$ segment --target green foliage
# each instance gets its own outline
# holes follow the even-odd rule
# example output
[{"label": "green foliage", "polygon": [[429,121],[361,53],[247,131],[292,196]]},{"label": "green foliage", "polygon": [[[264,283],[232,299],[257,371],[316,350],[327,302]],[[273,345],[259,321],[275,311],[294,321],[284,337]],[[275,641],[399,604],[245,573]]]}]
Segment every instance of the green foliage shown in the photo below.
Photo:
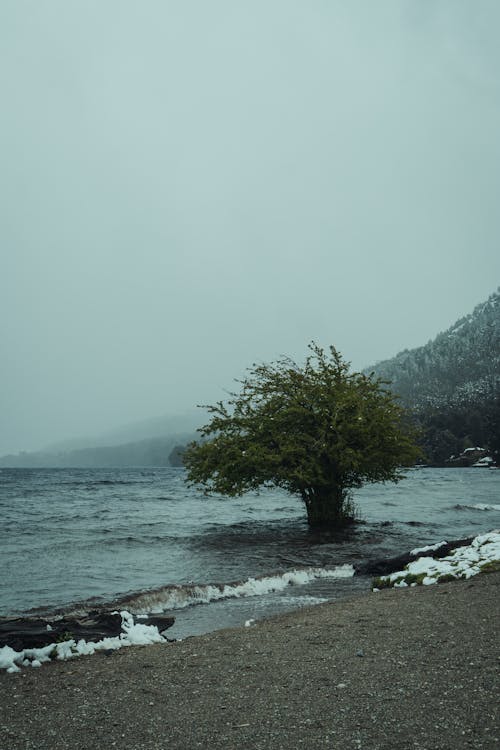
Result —
[{"label": "green foliage", "polygon": [[[378,577],[372,580],[372,588],[382,589],[387,588],[391,588],[398,584],[404,583],[408,586],[416,585],[421,586],[428,573],[424,572],[417,574],[407,572],[402,574],[396,578],[391,579],[390,575]],[[450,576],[451,580],[455,580],[455,576]],[[446,576],[442,577],[446,579]]]},{"label": "green foliage", "polygon": [[493,560],[483,564],[480,566],[481,570],[481,572],[486,573],[488,573],[500,571],[500,560]]},{"label": "green foliage", "polygon": [[312,342],[309,348],[311,353],[302,367],[286,356],[271,364],[253,365],[239,392],[231,394],[228,402],[205,407],[212,418],[201,431],[202,441],[189,444],[184,457],[189,483],[202,485],[206,491],[235,496],[267,486],[279,487],[303,499],[310,524],[339,526],[351,520],[350,490],[369,482],[396,481],[402,478],[400,466],[412,464],[419,455],[410,427],[405,424],[402,409],[381,380],[359,373],[350,373],[348,365],[333,346],[328,353]]},{"label": "green foliage", "polygon": [[413,584],[422,585],[422,583],[427,574],[426,572],[418,574],[407,573],[402,580],[409,586]]},{"label": "green foliage", "polygon": [[372,587],[380,590],[386,588],[390,588],[393,586],[393,582],[391,581],[389,576],[383,576],[381,577],[377,577],[372,580]]},{"label": "green foliage", "polygon": [[422,583],[427,574],[425,572],[419,574],[407,573],[403,573],[395,579],[391,579],[390,575],[374,578],[372,581],[372,588],[382,589],[387,588],[391,588],[398,584],[405,583],[409,586],[414,585],[422,585]]},{"label": "green foliage", "polygon": [[453,575],[454,574],[446,573],[448,574],[443,574],[439,576],[438,575],[437,581],[438,583],[442,583],[451,582],[457,580],[457,576]]}]

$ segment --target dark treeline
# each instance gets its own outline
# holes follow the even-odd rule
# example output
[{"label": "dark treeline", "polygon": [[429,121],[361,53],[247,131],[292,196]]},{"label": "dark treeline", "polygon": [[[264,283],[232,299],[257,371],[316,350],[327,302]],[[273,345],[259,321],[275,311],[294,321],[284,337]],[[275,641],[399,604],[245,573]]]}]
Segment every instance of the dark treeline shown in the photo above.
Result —
[{"label": "dark treeline", "polygon": [[458,406],[452,406],[435,410],[429,409],[416,414],[416,422],[420,429],[420,443],[424,451],[425,459],[430,463],[436,465],[445,465],[452,456],[457,456],[468,448],[476,447],[484,447],[497,464],[500,464],[500,396],[487,402]]}]

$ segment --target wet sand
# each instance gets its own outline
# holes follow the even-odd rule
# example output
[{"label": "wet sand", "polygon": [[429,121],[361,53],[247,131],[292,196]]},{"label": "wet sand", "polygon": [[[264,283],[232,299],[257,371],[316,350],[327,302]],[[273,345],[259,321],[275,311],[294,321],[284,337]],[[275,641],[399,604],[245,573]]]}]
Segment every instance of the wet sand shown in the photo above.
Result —
[{"label": "wet sand", "polygon": [[498,698],[499,641],[498,637],[500,572],[457,582],[425,587],[369,593],[266,620],[247,628],[226,630],[172,644],[139,647],[26,669],[17,674],[0,673],[0,746],[2,750],[88,750],[117,747],[132,750],[214,748],[293,750],[297,748],[331,748],[375,750],[445,750],[498,748],[500,741]]}]

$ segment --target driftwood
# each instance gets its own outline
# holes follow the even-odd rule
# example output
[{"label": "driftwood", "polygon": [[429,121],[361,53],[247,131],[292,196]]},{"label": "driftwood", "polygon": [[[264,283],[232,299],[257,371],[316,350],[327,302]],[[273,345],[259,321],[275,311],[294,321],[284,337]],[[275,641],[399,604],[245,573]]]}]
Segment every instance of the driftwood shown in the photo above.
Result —
[{"label": "driftwood", "polygon": [[356,573],[360,574],[377,576],[386,575],[402,570],[409,563],[421,557],[431,557],[438,559],[446,556],[455,549],[461,547],[470,545],[473,538],[455,540],[442,545],[438,549],[420,553],[414,555],[409,553],[391,558],[386,558],[370,560],[363,564],[356,566]]},{"label": "driftwood", "polygon": [[[69,618],[63,617],[56,620],[28,618],[18,618],[12,619],[0,618],[0,647],[9,646],[15,650],[20,651],[26,648],[39,648],[49,644],[71,639],[79,640],[98,641],[104,638],[118,636],[122,631],[122,619],[120,614],[100,611],[92,611],[79,618]],[[163,616],[152,617],[138,621],[148,625],[157,626],[160,632],[174,625],[175,618]]]},{"label": "driftwood", "polygon": [[174,625],[175,621],[175,618],[171,616],[161,615],[148,615],[149,618],[139,621],[146,625],[156,626],[161,633]]}]

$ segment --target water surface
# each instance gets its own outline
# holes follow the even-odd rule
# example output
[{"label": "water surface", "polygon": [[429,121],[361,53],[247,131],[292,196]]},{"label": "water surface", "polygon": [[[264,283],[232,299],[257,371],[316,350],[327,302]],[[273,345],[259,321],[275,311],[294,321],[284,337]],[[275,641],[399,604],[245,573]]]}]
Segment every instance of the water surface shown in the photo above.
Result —
[{"label": "water surface", "polygon": [[[177,620],[175,635],[200,632],[347,594],[370,585],[363,577],[317,577],[310,570],[334,571],[338,566],[358,564],[369,558],[391,556],[441,540],[472,536],[500,526],[500,472],[483,469],[421,469],[409,471],[406,479],[398,484],[369,485],[355,494],[361,523],[339,534],[321,534],[308,530],[301,502],[281,491],[268,491],[235,499],[209,498],[185,485],[183,469],[3,469],[0,473],[0,511],[2,522],[2,543],[0,549],[0,611],[3,616],[27,611],[71,607],[76,602],[112,603],[128,595],[130,608],[175,609]],[[271,581],[292,571],[305,572],[305,582],[280,588]],[[240,593],[254,595],[215,599],[224,584],[240,585]],[[155,590],[145,608],[140,593]],[[204,598],[211,604],[187,606]],[[253,577],[263,584],[248,583]]]}]

